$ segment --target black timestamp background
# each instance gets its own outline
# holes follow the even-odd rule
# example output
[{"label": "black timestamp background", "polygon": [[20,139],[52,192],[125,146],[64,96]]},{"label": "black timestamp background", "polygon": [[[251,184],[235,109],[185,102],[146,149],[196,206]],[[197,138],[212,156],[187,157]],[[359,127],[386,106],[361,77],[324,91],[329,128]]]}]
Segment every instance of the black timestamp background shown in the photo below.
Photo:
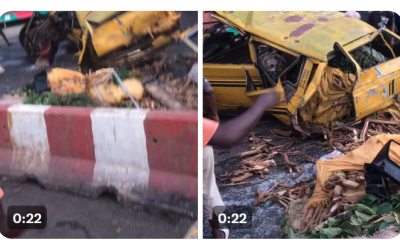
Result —
[{"label": "black timestamp background", "polygon": [[[214,213],[218,213],[217,218],[219,214],[225,214],[226,218],[226,219],[225,223],[219,223],[220,227],[220,229],[248,229],[252,228],[252,219],[253,211],[251,207],[247,206],[218,206],[214,207]],[[236,223],[232,222],[237,218],[233,216],[233,214],[238,214],[239,216]],[[243,214],[245,215],[240,215]]]},{"label": "black timestamp background", "polygon": [[[45,206],[10,206],[7,210],[7,224],[10,229],[43,229],[47,227],[47,210]],[[33,218],[32,222],[34,222],[39,218],[34,214],[40,214],[40,222],[42,223],[27,223],[28,221],[31,217],[26,216],[29,214],[33,214]],[[13,218],[15,214],[20,214],[21,218],[24,217],[26,218],[21,220],[19,223],[15,223],[13,219]]]}]

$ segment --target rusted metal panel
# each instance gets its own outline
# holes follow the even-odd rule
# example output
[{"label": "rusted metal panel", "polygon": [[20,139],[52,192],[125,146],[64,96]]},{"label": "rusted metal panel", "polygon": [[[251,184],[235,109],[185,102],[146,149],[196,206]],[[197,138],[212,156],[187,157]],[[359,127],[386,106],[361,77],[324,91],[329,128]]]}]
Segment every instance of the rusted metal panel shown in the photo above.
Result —
[{"label": "rusted metal panel", "polygon": [[366,116],[383,108],[389,106],[393,103],[393,99],[400,93],[400,58],[396,58],[361,72],[360,80],[356,85],[354,89],[353,96],[357,120],[361,119]]}]

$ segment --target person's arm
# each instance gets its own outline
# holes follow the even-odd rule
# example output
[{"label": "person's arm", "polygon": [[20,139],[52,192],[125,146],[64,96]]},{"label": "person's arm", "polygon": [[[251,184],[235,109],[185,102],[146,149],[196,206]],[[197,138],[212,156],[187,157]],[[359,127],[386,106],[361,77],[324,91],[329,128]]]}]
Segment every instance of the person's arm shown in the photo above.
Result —
[{"label": "person's arm", "polygon": [[213,136],[209,142],[210,145],[215,146],[227,148],[231,147],[248,134],[256,125],[259,121],[266,109],[269,109],[277,105],[280,101],[280,95],[276,92],[271,92],[260,95],[258,99],[253,106],[244,113],[237,117],[233,119],[219,125],[216,131]]},{"label": "person's arm", "polygon": [[216,98],[212,87],[208,81],[203,76],[203,106],[204,108],[210,115],[211,120],[218,121],[219,123],[219,119],[217,109]]},{"label": "person's arm", "polygon": [[219,122],[219,118],[217,110],[216,98],[214,93],[211,89],[211,91],[204,91],[203,94],[203,102],[204,108],[210,115],[210,119]]}]

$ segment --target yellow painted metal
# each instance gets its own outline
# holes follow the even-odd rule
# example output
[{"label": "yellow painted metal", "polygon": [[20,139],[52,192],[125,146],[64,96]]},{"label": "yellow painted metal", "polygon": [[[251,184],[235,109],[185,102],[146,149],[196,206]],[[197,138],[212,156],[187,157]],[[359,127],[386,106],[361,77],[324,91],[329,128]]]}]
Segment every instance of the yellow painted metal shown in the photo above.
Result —
[{"label": "yellow painted metal", "polygon": [[336,12],[329,12],[325,11],[321,12],[313,11],[315,12],[268,12],[256,11],[252,12],[238,11],[218,11],[217,14],[223,18],[249,33],[270,41],[285,48],[309,57],[323,61],[327,61],[327,54],[332,51],[333,43],[338,42],[343,45],[373,32],[377,30],[366,23],[354,18],[345,17],[344,13]]},{"label": "yellow painted metal", "polygon": [[380,36],[382,39],[387,48],[389,48],[389,49],[391,52],[393,57],[395,58],[396,56],[391,46],[390,45],[383,36],[381,33]]},{"label": "yellow painted metal", "polygon": [[243,70],[244,67],[249,73],[253,81],[257,87],[257,89],[262,89],[262,85],[261,80],[255,67],[251,64],[234,65],[232,64],[203,64],[203,73],[206,79],[209,81],[213,88],[216,96],[218,108],[221,109],[236,109],[240,107],[249,107],[253,105],[253,101],[245,95],[246,83],[246,76]]},{"label": "yellow painted metal", "polygon": [[304,102],[301,104],[303,105],[307,103],[311,98],[314,94],[316,90],[321,83],[322,75],[324,72],[327,65],[327,63],[325,62],[320,62],[314,75],[313,80],[312,78],[307,88],[306,89],[304,96]]},{"label": "yellow painted metal", "polygon": [[362,119],[364,117],[392,104],[394,96],[400,92],[400,57],[399,57],[378,65],[362,72],[361,73],[360,81],[355,86],[353,93],[353,97],[356,114],[356,120]]},{"label": "yellow painted metal", "polygon": [[153,36],[171,29],[178,23],[180,15],[174,12],[162,11],[148,11],[126,12],[77,12],[78,20],[84,33],[83,35],[86,40],[90,33],[94,48],[98,57],[101,57],[121,47],[125,47],[129,45],[133,42],[147,35]]},{"label": "yellow painted metal", "polygon": [[181,33],[181,32],[178,28],[177,30],[167,35],[160,35],[153,40],[151,47],[150,47],[143,51],[140,51],[136,54],[131,55],[131,56],[120,58],[117,59],[118,62],[130,61],[134,61],[154,52],[156,50],[173,42],[180,37]]},{"label": "yellow painted metal", "polygon": [[281,97],[280,102],[276,107],[278,109],[282,109],[279,111],[286,113],[286,107],[287,105],[285,99],[285,95],[281,84],[279,80],[278,83],[274,88],[269,88],[256,91],[254,91],[246,93],[247,98],[248,97],[254,102],[257,100],[260,95],[266,93],[274,91],[279,93]]},{"label": "yellow painted metal", "polygon": [[287,110],[293,115],[297,114],[298,107],[299,107],[303,100],[304,99],[305,91],[307,87],[312,70],[313,66],[313,63],[309,60],[306,59],[303,70],[302,70],[298,84],[298,86],[296,92],[290,100],[290,101],[287,106]]},{"label": "yellow painted metal", "polygon": [[343,49],[349,52],[359,47],[368,43],[372,40],[371,37],[371,36],[376,35],[374,34],[378,32],[377,31],[371,34],[366,35],[360,38],[354,40],[344,45],[342,45]]},{"label": "yellow painted metal", "polygon": [[[349,52],[371,42],[375,37],[379,37],[380,32],[367,24],[353,18],[346,18],[342,13],[332,12],[278,12],[267,13],[259,12],[217,12],[221,19],[233,26],[246,32],[251,38],[249,45],[251,60],[255,62],[254,42],[261,42],[297,57],[302,55],[308,57],[301,74],[297,91],[287,105],[284,99],[284,92],[280,80],[275,88],[263,89],[258,71],[253,65],[211,64],[204,64],[204,74],[212,85],[216,94],[219,109],[236,109],[240,107],[250,107],[260,94],[274,90],[282,93],[281,103],[276,108],[271,110],[272,114],[286,124],[297,124],[296,119],[300,108],[310,101],[321,85],[321,76],[326,75],[328,54],[333,52],[334,48],[341,52],[356,65],[356,77],[353,76],[352,95],[354,103],[356,121],[392,104],[395,95],[400,93],[400,57],[396,58],[363,71],[361,69]],[[246,77],[243,71],[243,67],[248,70],[252,79],[257,86],[257,90],[246,94]],[[299,35],[293,36],[293,32],[308,24],[313,24],[312,28]],[[400,41],[400,37],[385,28],[385,31]],[[314,65],[318,65],[312,79],[309,78]],[[302,18],[300,22],[293,21]]]},{"label": "yellow painted metal", "polygon": [[256,61],[255,50],[254,45],[252,40],[250,39],[249,43],[249,47],[250,57],[253,63],[257,62]]}]

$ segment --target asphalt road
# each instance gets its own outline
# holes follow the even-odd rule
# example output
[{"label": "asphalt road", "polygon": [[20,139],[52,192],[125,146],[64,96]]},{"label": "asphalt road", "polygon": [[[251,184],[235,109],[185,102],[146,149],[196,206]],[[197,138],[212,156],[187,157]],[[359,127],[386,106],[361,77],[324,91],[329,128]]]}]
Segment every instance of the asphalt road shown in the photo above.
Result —
[{"label": "asphalt road", "polygon": [[124,206],[116,200],[113,195],[105,195],[95,198],[88,198],[61,192],[50,191],[43,188],[36,182],[17,182],[2,178],[0,181],[0,185],[4,192],[4,196],[2,200],[3,206],[6,210],[9,206],[22,205],[38,205],[47,207],[47,227],[43,230],[38,230],[32,229],[24,231],[20,238],[183,238],[191,225],[197,219],[173,213],[161,211],[157,209],[148,208],[138,205]]},{"label": "asphalt road", "polygon": [[[229,149],[214,149],[215,165],[215,172],[217,179],[217,183],[224,203],[228,206],[251,206],[253,210],[252,229],[240,229],[230,230],[229,238],[257,238],[261,239],[266,238],[281,238],[283,236],[280,230],[280,220],[285,216],[285,209],[280,205],[269,202],[254,207],[253,204],[255,197],[255,191],[260,190],[264,191],[268,189],[277,182],[288,176],[296,174],[296,173],[289,174],[283,163],[283,157],[279,156],[274,157],[277,166],[269,168],[270,172],[264,176],[269,179],[257,185],[243,186],[235,186],[221,187],[222,184],[230,183],[227,181],[222,182],[218,180],[218,176],[234,170],[239,169],[241,158],[235,157],[240,153],[249,150],[250,142],[247,136],[242,142]],[[295,144],[291,151],[302,151],[317,159],[326,154],[331,152],[333,149],[326,149],[316,144],[312,143],[312,139],[302,139]],[[268,136],[270,129],[291,130],[272,116],[264,116],[254,131],[257,135]],[[313,164],[310,163],[305,165],[305,171],[300,177],[295,180],[291,179],[283,183],[293,185],[301,179],[309,179],[315,177],[315,170],[309,173],[309,168],[313,168]],[[211,238],[211,230],[207,221],[203,221],[203,230],[204,238]],[[289,161],[294,161],[302,164],[303,156],[291,156]],[[250,178],[244,181],[258,181],[262,180],[257,173]],[[280,139],[273,142],[277,146],[291,140],[289,139]]]}]

